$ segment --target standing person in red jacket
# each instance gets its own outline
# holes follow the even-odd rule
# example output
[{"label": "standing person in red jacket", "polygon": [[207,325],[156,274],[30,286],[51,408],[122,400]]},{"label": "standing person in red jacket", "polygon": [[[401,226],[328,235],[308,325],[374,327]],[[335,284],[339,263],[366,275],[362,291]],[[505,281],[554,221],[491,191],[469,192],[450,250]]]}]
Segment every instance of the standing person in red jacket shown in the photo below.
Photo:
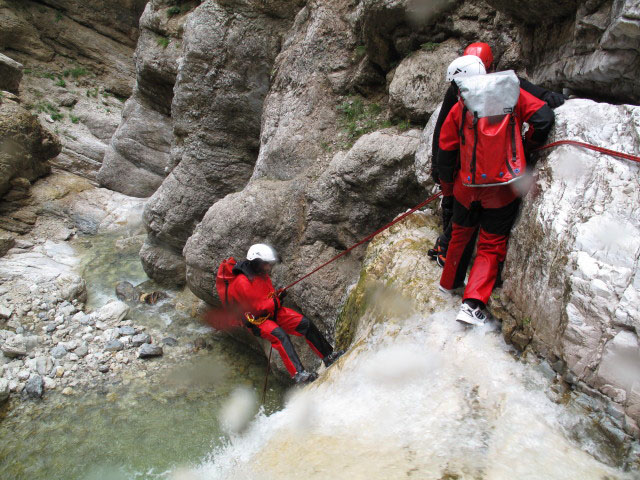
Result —
[{"label": "standing person in red jacket", "polygon": [[[446,78],[450,85],[445,95],[434,129],[432,145],[432,167],[431,174],[435,183],[440,184],[439,170],[437,161],[441,128],[447,116],[458,100],[458,90],[453,79],[466,73],[454,63],[465,57],[460,57],[448,67]],[[443,268],[446,259],[447,250],[451,237],[451,218],[453,206],[453,196],[444,196],[441,203],[443,227],[443,233],[439,236],[433,249],[429,249],[428,255]],[[546,89],[536,85],[519,76],[521,88],[539,99],[544,100],[552,109],[561,106],[565,100],[564,95]],[[487,74],[494,70],[494,59],[492,51],[488,44],[478,41],[467,46],[464,51],[463,56],[474,55],[480,59]],[[472,251],[466,254],[471,255]]]},{"label": "standing person in red jacket", "polygon": [[528,147],[542,145],[553,125],[555,115],[549,106],[521,88],[515,73],[509,71],[485,75],[476,75],[454,79],[460,93],[460,99],[452,108],[443,124],[439,141],[438,166],[443,195],[453,195],[452,235],[440,283],[440,289],[451,294],[454,289],[463,287],[470,256],[466,255],[478,227],[477,253],[464,292],[462,306],[455,320],[472,325],[482,325],[487,318],[484,309],[489,299],[497,277],[499,265],[505,259],[509,234],[517,215],[521,198],[513,184],[521,180],[526,168],[525,154],[521,131],[523,121],[530,125],[525,139]]},{"label": "standing person in red jacket", "polygon": [[228,301],[243,312],[243,323],[254,335],[267,339],[280,355],[286,368],[296,383],[310,382],[316,379],[318,375],[306,371],[301,362],[288,335],[304,336],[311,348],[328,368],[344,352],[340,351],[335,352],[332,347],[312,321],[296,311],[282,306],[281,302],[285,295],[285,291],[276,291],[269,275],[273,266],[278,260],[274,249],[264,244],[255,244],[249,248],[246,260],[235,265],[232,272],[235,276],[228,286]]}]

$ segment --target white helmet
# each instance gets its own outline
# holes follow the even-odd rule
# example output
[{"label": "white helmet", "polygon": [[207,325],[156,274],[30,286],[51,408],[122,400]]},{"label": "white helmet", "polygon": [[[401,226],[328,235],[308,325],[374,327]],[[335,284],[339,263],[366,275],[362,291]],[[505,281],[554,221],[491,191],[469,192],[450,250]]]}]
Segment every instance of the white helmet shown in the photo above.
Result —
[{"label": "white helmet", "polygon": [[455,60],[451,62],[447,69],[446,76],[446,81],[450,82],[457,77],[464,77],[482,74],[486,74],[486,70],[482,61],[480,58],[474,55],[465,55],[455,59]]},{"label": "white helmet", "polygon": [[268,263],[276,263],[278,259],[276,251],[268,245],[264,244],[253,244],[249,249],[247,253],[247,260],[251,261],[257,259],[261,260]]}]

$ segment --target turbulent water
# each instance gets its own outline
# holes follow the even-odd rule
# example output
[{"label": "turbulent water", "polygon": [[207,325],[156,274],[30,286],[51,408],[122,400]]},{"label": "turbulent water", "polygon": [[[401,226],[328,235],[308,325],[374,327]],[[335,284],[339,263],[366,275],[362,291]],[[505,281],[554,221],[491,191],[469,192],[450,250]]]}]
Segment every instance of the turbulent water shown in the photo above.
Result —
[{"label": "turbulent water", "polygon": [[638,478],[597,461],[594,457],[605,458],[610,454],[606,440],[590,433],[591,420],[571,407],[553,403],[547,394],[551,383],[535,368],[514,358],[498,332],[488,327],[466,331],[452,320],[455,313],[452,309],[424,318],[416,316],[400,324],[380,324],[338,364],[326,372],[326,377],[291,398],[284,410],[257,419],[245,435],[234,438],[223,447],[216,448],[198,468],[174,475],[181,479],[315,479],[338,478],[361,479],[416,478],[425,479],[615,479]]}]

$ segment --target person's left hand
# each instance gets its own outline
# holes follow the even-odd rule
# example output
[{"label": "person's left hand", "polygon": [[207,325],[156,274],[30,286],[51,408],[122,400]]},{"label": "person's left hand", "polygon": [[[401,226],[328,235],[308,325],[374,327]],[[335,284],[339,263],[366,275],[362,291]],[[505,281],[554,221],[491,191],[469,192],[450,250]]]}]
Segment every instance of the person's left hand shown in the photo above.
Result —
[{"label": "person's left hand", "polygon": [[552,108],[557,108],[565,103],[566,98],[563,94],[555,92],[549,91],[544,97],[544,101]]},{"label": "person's left hand", "polygon": [[287,291],[283,289],[278,289],[276,292],[276,294],[280,301],[282,301],[287,295]]}]

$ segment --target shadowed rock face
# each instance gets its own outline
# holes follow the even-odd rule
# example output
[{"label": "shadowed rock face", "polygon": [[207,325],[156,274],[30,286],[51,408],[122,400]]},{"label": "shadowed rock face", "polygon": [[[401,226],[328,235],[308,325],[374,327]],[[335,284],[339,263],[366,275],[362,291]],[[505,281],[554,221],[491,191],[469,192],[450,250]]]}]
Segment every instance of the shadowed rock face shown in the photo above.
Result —
[{"label": "shadowed rock face", "polygon": [[525,54],[528,59],[528,71],[535,82],[551,86],[556,89],[568,88],[578,94],[617,102],[640,103],[640,54],[637,47],[640,42],[640,6],[634,0],[603,0],[591,2],[509,2],[491,0],[491,4],[530,25],[522,31],[521,42],[525,47]]},{"label": "shadowed rock face", "polygon": [[168,13],[172,6],[165,0],[152,0],[148,4],[140,20],[140,35],[135,53],[137,80],[132,97],[128,100],[123,111],[122,121],[111,141],[98,176],[100,183],[109,188],[132,196],[147,197],[153,194],[165,178],[169,168],[171,145],[173,137],[173,125],[171,117],[171,107],[179,60],[182,50],[181,45],[182,29],[189,9],[196,2],[189,2],[181,7],[181,14],[174,16]]},{"label": "shadowed rock face", "polygon": [[61,148],[59,142],[56,138],[41,127],[36,117],[23,108],[14,100],[7,98],[0,98],[0,198],[11,188],[11,181],[19,177],[23,180],[32,181],[49,172],[50,168],[47,161],[58,154]]}]

